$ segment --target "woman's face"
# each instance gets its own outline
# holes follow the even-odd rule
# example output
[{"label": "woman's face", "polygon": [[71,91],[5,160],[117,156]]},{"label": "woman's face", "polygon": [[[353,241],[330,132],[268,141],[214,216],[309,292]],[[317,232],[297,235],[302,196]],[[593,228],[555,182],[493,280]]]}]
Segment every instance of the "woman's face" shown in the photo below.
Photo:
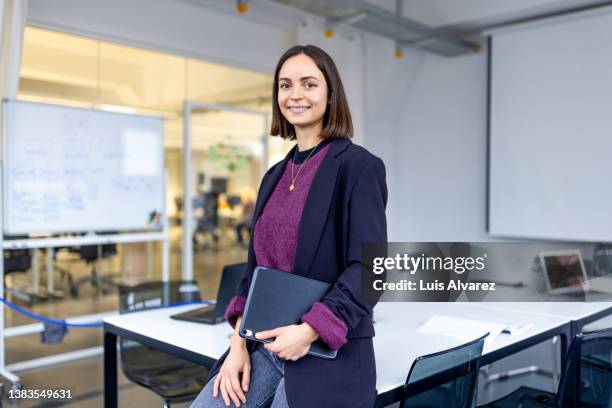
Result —
[{"label": "woman's face", "polygon": [[311,58],[304,54],[300,54],[286,60],[279,71],[278,90],[278,103],[282,114],[295,128],[309,128],[318,125],[322,126],[323,119],[327,106],[328,95],[325,77]]}]

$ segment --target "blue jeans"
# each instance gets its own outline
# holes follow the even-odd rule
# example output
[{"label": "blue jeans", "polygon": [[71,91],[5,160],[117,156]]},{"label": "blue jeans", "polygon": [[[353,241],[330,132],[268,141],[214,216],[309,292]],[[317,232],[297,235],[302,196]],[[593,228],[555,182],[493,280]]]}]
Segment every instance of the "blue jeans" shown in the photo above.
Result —
[{"label": "blue jeans", "polygon": [[[249,389],[246,394],[246,403],[241,403],[240,407],[249,408],[258,408],[269,407],[272,402],[271,408],[289,408],[285,394],[284,379],[284,360],[280,359],[277,355],[265,349],[261,343],[260,343],[251,355],[251,373]],[[213,386],[216,376],[209,380],[207,384],[192,404],[190,408],[225,408],[226,406],[220,392],[217,398],[213,398]],[[233,401],[229,406],[234,407]]]}]

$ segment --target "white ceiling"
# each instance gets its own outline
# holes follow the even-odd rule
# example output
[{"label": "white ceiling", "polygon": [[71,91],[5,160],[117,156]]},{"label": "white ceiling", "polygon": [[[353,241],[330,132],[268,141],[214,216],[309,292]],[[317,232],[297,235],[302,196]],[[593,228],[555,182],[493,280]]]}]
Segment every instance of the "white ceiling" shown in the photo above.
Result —
[{"label": "white ceiling", "polygon": [[[540,15],[592,5],[612,2],[603,0],[403,0],[403,9],[405,16],[434,27],[447,26],[459,26],[463,25],[480,26],[503,23],[512,20],[530,18]],[[395,11],[395,0],[372,0],[368,2]]]},{"label": "white ceiling", "polygon": [[[462,32],[473,32],[482,29],[511,22],[594,5],[607,4],[612,4],[612,0],[403,0],[403,14],[407,17],[433,27],[447,27]],[[273,17],[272,21],[279,24],[291,24],[298,20],[304,14],[299,10],[268,0],[250,0],[249,5],[249,12],[245,14],[245,18],[253,18],[257,20],[269,20]],[[180,0],[226,12],[235,14],[236,0]],[[368,3],[394,11],[396,6],[396,0],[366,0]],[[334,0],[326,0],[333,4]]]}]

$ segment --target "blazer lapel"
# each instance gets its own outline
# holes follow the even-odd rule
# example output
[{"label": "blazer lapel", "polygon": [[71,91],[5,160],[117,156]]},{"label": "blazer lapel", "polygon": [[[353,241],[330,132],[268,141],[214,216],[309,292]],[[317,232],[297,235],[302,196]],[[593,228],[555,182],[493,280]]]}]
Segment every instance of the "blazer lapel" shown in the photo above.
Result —
[{"label": "blazer lapel", "polygon": [[336,156],[346,149],[351,142],[347,139],[332,141],[330,147],[316,174],[307,197],[300,224],[296,254],[293,273],[303,276],[308,275],[326,222],[328,218],[330,207],[334,193],[340,162]]}]

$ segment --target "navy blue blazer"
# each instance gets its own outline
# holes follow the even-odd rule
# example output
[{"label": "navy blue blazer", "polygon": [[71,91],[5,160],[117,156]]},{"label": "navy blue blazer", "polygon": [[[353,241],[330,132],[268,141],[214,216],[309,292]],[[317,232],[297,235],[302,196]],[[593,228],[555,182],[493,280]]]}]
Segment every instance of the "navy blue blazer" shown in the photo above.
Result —
[{"label": "navy blue blazer", "polygon": [[[332,360],[307,355],[294,362],[285,362],[285,388],[290,408],[349,408],[372,408],[376,397],[376,372],[372,340],[374,329],[371,316],[374,304],[361,299],[361,243],[366,242],[387,242],[386,215],[387,192],[384,162],[348,139],[337,139],[330,142],[330,147],[316,174],[307,197],[300,225],[293,273],[333,284],[332,288],[322,301],[348,327],[347,342],[339,350],[336,358]],[[253,225],[255,225],[294,151],[295,146],[283,160],[270,168],[263,178],[256,203]],[[246,271],[237,292],[246,298],[254,269],[257,265],[252,239],[250,241]],[[211,379],[218,371],[227,353],[211,368]],[[249,351],[253,351],[256,343],[249,341]]]}]

